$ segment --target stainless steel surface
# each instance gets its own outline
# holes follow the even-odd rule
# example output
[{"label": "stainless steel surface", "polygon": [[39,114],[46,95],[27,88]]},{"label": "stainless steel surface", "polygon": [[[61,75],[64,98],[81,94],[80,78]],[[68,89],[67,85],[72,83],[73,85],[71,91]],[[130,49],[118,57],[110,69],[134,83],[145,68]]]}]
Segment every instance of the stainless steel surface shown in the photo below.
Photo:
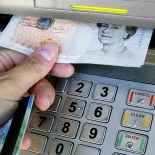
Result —
[{"label": "stainless steel surface", "polygon": [[[13,0],[0,0],[0,13],[12,14],[27,15],[36,16],[40,16],[56,18],[63,18],[67,19],[84,21],[114,23],[118,24],[131,25],[140,26],[151,27],[155,27],[155,3],[153,0],[149,0],[145,1],[141,0],[130,1],[128,0],[116,0],[118,1],[110,0],[102,0],[104,1],[98,0],[87,0],[83,1],[81,0],[77,1],[73,0],[66,0],[68,1],[62,0],[56,0],[58,1],[50,0],[43,0],[45,1],[39,0],[19,0],[21,1]],[[91,6],[109,8],[125,9],[129,12],[127,14],[123,15],[115,13],[96,12],[78,11],[77,11],[70,9],[70,5],[74,5]]]}]

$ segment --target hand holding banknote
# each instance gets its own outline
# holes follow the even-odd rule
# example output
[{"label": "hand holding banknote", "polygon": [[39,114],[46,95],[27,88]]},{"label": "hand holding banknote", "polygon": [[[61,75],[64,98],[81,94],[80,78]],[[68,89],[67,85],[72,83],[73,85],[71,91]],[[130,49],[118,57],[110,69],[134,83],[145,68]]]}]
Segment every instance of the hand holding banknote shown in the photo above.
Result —
[{"label": "hand holding banknote", "polygon": [[[35,103],[37,107],[41,110],[46,110],[53,102],[55,97],[55,93],[54,89],[49,82],[44,79],[45,75],[49,73],[56,76],[61,77],[67,77],[73,74],[74,70],[71,64],[56,64],[57,59],[59,50],[56,44],[47,43],[40,47],[29,57],[25,56],[24,54],[18,53],[14,51],[8,50],[0,50],[0,106],[0,126],[10,118],[13,114],[18,105],[18,102],[22,96],[28,92],[35,94]],[[23,149],[27,149],[30,145],[30,139],[25,135],[22,146]]]}]

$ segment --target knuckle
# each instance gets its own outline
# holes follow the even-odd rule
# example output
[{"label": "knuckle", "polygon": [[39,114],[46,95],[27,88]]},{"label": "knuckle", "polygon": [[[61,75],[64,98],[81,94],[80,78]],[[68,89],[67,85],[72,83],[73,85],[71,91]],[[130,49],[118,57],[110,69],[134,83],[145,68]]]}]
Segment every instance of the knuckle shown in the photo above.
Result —
[{"label": "knuckle", "polygon": [[4,98],[9,100],[13,100],[18,99],[19,95],[19,91],[18,93],[19,89],[18,90],[19,86],[19,83],[18,86],[16,81],[11,74],[7,74],[10,72],[6,73],[0,74],[0,87],[4,89],[0,89],[0,99]]},{"label": "knuckle", "polygon": [[41,71],[41,67],[39,63],[36,59],[32,58],[27,59],[24,63],[24,64],[26,68],[26,70],[28,70],[36,73],[40,73]]}]

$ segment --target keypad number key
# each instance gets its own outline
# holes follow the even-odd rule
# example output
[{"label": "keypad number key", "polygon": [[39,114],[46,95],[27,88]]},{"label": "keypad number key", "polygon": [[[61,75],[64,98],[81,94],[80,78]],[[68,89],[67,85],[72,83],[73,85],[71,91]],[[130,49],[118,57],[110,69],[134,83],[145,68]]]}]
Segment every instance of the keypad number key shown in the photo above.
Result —
[{"label": "keypad number key", "polygon": [[83,126],[82,131],[80,136],[80,140],[83,141],[84,141],[97,144],[101,145],[103,142],[105,135],[106,131],[106,127],[96,125],[87,123],[86,122]]},{"label": "keypad number key", "polygon": [[112,107],[108,105],[104,104],[96,103],[91,103],[88,109],[86,116],[87,119],[98,121],[102,122],[106,122],[105,123],[109,121],[111,112],[112,111]]},{"label": "keypad number key", "polygon": [[76,136],[79,125],[79,122],[77,121],[63,118],[59,118],[57,124],[55,131],[55,134],[71,138],[75,138]]},{"label": "keypad number key", "polygon": [[49,115],[41,113],[35,113],[33,116],[32,120],[30,124],[30,128],[32,129],[41,131],[46,132],[50,132],[51,129],[54,121],[54,116]]},{"label": "keypad number key", "polygon": [[87,146],[81,145],[77,145],[75,152],[75,155],[88,155],[86,154],[91,155],[100,155],[100,150],[97,148],[95,148]]},{"label": "keypad number key", "polygon": [[73,147],[73,143],[57,139],[52,139],[50,146],[49,154],[47,155],[70,155]]},{"label": "keypad number key", "polygon": [[81,80],[72,78],[70,81],[68,92],[68,94],[78,96],[84,97],[88,97],[88,95],[89,95],[92,84],[92,82],[88,81]]},{"label": "keypad number key", "polygon": [[93,93],[92,98],[96,100],[101,100],[109,102],[113,102],[115,98],[116,94],[117,88],[116,86],[105,84],[99,83],[95,85]]},{"label": "keypad number key", "polygon": [[75,99],[67,98],[64,103],[63,107],[61,111],[62,114],[71,115],[77,117],[82,117],[86,102],[84,101]]}]

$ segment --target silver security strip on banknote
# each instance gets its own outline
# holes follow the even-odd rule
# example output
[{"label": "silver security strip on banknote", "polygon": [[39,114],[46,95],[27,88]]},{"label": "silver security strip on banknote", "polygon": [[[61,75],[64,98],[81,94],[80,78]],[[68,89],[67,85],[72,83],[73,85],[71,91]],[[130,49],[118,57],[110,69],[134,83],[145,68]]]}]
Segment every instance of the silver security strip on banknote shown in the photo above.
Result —
[{"label": "silver security strip on banknote", "polygon": [[39,46],[48,42],[55,42],[61,49],[58,60],[58,63],[79,63],[113,65],[118,66],[135,67],[139,67],[144,64],[145,59],[150,41],[153,30],[148,28],[139,28],[132,26],[128,26],[112,24],[100,23],[89,23],[81,22],[59,19],[55,19],[36,17],[30,17],[14,16],[0,37],[0,46],[20,52],[29,55],[36,50]]}]

